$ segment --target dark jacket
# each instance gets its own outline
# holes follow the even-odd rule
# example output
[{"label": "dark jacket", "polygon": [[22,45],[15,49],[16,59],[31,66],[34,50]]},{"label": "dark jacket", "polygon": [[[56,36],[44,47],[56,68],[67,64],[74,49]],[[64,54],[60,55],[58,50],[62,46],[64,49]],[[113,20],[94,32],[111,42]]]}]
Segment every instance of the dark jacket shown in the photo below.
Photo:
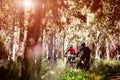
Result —
[{"label": "dark jacket", "polygon": [[84,47],[80,49],[80,53],[81,51],[83,53],[80,59],[81,60],[87,62],[89,62],[90,58],[90,52],[91,52],[89,48],[90,47]]}]

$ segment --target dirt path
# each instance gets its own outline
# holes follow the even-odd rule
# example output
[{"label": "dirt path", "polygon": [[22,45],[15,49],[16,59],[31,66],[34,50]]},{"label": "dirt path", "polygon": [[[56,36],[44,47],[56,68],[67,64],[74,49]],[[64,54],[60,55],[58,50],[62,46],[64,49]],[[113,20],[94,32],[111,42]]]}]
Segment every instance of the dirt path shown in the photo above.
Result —
[{"label": "dirt path", "polygon": [[55,65],[50,68],[50,72],[49,70],[43,77],[42,75],[42,80],[59,80],[60,78],[60,74],[64,71],[65,67],[65,61],[61,60],[59,60]]}]

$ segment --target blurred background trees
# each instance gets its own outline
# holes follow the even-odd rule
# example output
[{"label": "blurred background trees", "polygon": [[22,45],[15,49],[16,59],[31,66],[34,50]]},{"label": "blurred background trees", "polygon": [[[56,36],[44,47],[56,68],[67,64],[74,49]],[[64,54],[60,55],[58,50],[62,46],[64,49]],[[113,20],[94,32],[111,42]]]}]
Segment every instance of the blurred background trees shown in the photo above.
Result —
[{"label": "blurred background trees", "polygon": [[[37,48],[42,48],[38,50],[38,54],[40,53],[44,55],[46,58],[51,57],[51,58],[50,62],[53,63],[54,58],[54,54],[58,54],[60,58],[63,58],[63,55],[67,48],[70,44],[73,44],[76,49],[79,48],[79,47],[82,42],[86,42],[88,46],[92,49],[92,54],[91,56],[96,59],[108,59],[106,60],[116,59],[116,55],[120,55],[120,33],[119,35],[120,29],[120,0],[89,0],[36,0],[29,0],[27,1],[32,2],[31,5],[27,4],[27,7],[23,0],[0,0],[0,38],[2,41],[1,45],[3,46],[4,43],[5,49],[7,52],[8,50],[8,55],[7,55],[9,60],[13,60],[17,59],[18,56],[21,56],[25,60],[24,62],[28,60],[29,57],[30,61],[32,59],[28,54],[30,55],[37,52],[35,52]],[[3,56],[4,52],[2,52],[2,48],[1,46],[0,53]],[[34,49],[35,49],[35,51],[30,51]],[[33,61],[37,59],[33,58]],[[37,2],[35,4],[35,1],[39,1]]]}]

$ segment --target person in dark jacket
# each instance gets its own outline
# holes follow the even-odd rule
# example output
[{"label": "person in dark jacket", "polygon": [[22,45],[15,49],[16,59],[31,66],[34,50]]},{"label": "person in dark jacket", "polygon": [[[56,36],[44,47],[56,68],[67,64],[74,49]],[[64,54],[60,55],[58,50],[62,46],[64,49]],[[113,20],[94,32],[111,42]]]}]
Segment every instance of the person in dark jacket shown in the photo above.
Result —
[{"label": "person in dark jacket", "polygon": [[88,70],[90,66],[89,62],[90,60],[90,52],[91,52],[89,47],[87,47],[85,43],[82,43],[81,46],[80,50],[79,50],[77,55],[79,55],[80,59],[79,63],[77,64],[77,68],[86,69]]}]

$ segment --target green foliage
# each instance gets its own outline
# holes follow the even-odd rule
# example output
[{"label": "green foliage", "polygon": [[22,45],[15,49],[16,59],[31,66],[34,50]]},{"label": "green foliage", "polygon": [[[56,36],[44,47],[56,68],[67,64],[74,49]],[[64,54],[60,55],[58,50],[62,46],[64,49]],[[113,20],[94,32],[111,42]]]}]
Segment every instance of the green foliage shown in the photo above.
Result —
[{"label": "green foliage", "polygon": [[[0,80],[21,80],[22,75],[21,71],[22,73],[22,64],[15,61],[11,62],[9,61],[1,60],[0,63],[0,77],[1,75]],[[43,63],[39,74],[38,72],[38,75],[44,75],[46,72],[47,74],[47,72],[49,69],[48,62],[47,61],[43,61],[45,62]],[[37,76],[33,73],[36,73],[34,69],[37,67],[35,66],[33,66],[31,65],[30,69],[31,73],[32,71],[31,78],[30,80],[35,80],[39,78],[38,76],[36,77]]]},{"label": "green foliage", "polygon": [[67,67],[65,71],[61,74],[61,79],[59,80],[107,80],[112,77],[115,76],[120,76],[120,68],[119,70],[120,66],[120,62],[118,61],[112,60],[114,61],[99,60],[95,60],[93,61],[92,62],[91,67],[89,71],[75,69],[71,69]]},{"label": "green foliage", "polygon": [[120,62],[119,61],[111,60],[113,61],[99,60],[95,60],[92,66],[91,67],[91,72],[95,73],[95,74],[103,76],[102,77],[102,79],[105,79],[103,80],[107,79],[112,76],[120,76],[120,68],[119,70],[120,66]]},{"label": "green foliage", "polygon": [[44,75],[49,69],[49,63],[46,59],[46,58],[42,60],[41,73],[41,75]]},{"label": "green foliage", "polygon": [[[119,71],[120,66],[120,62],[118,61],[112,60],[114,61],[98,60],[94,60],[89,71],[81,70],[72,68],[72,70],[70,67],[66,67],[66,69],[61,73],[59,74],[61,75],[57,75],[58,73],[54,75],[56,76],[58,80],[108,80],[110,77],[115,76],[120,76],[120,69]],[[2,61],[2,63],[0,65],[0,80],[20,80],[21,76],[21,64],[20,64],[15,61],[16,62]],[[49,68],[48,63],[46,60],[42,62],[45,62],[42,65],[41,71],[41,75],[44,75],[48,72]],[[33,78],[32,76],[32,80],[34,80],[37,78],[33,76],[35,74],[32,74]]]},{"label": "green foliage", "polygon": [[3,61],[0,66],[0,77],[1,75],[0,80],[20,80],[20,74],[21,68],[20,70],[21,66],[22,65],[20,65],[16,62]]},{"label": "green foliage", "polygon": [[69,69],[71,70],[66,70],[61,76],[61,80],[86,80],[87,76],[87,72],[86,72],[83,70],[79,71],[81,70],[73,69]]}]

